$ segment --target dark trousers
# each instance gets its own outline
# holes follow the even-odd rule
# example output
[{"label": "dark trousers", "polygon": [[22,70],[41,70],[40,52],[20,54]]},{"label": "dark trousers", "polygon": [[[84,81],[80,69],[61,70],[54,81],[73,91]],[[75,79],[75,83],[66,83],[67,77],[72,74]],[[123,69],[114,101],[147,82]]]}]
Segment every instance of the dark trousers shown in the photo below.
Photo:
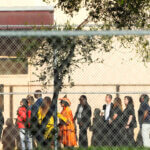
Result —
[{"label": "dark trousers", "polygon": [[104,125],[102,133],[103,136],[102,141],[102,145],[105,146],[112,146],[112,137],[113,133],[112,135],[112,129],[111,131],[112,127],[107,120],[105,123],[104,121]]},{"label": "dark trousers", "polygon": [[130,146],[135,146],[134,133],[134,128],[125,129],[124,127],[124,132],[123,136],[124,138],[123,145]]},{"label": "dark trousers", "polygon": [[136,146],[142,147],[143,145],[143,141],[142,137],[141,128],[140,128],[136,141]]},{"label": "dark trousers", "polygon": [[79,132],[79,147],[83,147],[87,148],[88,146],[88,142],[87,133],[87,129],[89,128],[79,127],[80,131]]}]

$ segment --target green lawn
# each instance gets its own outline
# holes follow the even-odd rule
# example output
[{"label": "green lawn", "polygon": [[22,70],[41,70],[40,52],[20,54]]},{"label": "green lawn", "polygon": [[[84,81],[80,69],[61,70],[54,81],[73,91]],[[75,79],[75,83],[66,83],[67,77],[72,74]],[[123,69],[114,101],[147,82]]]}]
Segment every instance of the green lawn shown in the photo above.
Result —
[{"label": "green lawn", "polygon": [[[132,147],[91,147],[87,149],[90,150],[150,150],[150,148],[134,147],[136,148]],[[76,150],[85,150],[80,148],[79,148]]]},{"label": "green lawn", "polygon": [[[150,150],[150,148],[136,147],[91,147],[87,148],[86,149],[84,148],[80,148],[68,149],[66,148],[60,150]],[[48,150],[50,149],[36,148],[36,150]]]},{"label": "green lawn", "polygon": [[[90,148],[86,149],[87,150],[150,150],[150,148],[136,147],[88,147]],[[77,148],[74,150],[85,150],[84,148]],[[65,150],[67,150],[66,148]]]}]

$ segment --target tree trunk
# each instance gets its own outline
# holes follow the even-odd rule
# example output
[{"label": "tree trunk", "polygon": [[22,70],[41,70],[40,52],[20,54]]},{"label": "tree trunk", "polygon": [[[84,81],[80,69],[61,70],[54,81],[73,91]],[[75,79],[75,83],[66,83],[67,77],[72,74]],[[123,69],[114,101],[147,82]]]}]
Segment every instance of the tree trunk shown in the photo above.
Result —
[{"label": "tree trunk", "polygon": [[[55,131],[58,131],[57,130],[57,104],[59,93],[61,89],[61,85],[62,81],[59,79],[59,75],[58,71],[60,71],[58,69],[54,69],[54,92],[52,102],[54,106],[55,110],[54,108],[54,127]],[[57,150],[58,144],[58,140],[57,142],[58,137],[58,133],[56,132],[55,135],[55,144],[54,142],[55,146],[55,150]]]}]

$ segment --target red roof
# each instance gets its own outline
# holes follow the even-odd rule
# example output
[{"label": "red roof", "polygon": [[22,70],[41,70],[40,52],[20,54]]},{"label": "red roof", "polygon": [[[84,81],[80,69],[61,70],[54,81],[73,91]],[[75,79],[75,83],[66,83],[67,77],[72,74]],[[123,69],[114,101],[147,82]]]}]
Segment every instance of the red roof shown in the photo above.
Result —
[{"label": "red roof", "polygon": [[[10,7],[8,8],[0,8],[0,30],[20,30],[24,29],[26,30],[30,30],[36,27],[39,29],[39,27],[45,26],[48,27],[54,23],[54,11],[52,7]],[[0,56],[15,56],[24,49],[24,46],[34,40],[38,43],[37,46],[41,41],[42,43],[42,39],[36,38],[30,38],[25,41],[25,43],[22,42],[21,38],[17,37],[0,37]],[[39,48],[37,47],[32,50],[34,52]],[[30,56],[32,54],[30,53],[26,55]]]},{"label": "red roof", "polygon": [[[35,26],[38,25],[44,26],[45,25],[53,25],[54,21],[54,12],[52,7],[11,7],[9,8],[4,8],[0,9],[0,29],[8,29],[12,28],[15,29],[29,28],[29,25]],[[18,26],[21,25],[20,27]],[[28,28],[27,26],[28,24]]]}]

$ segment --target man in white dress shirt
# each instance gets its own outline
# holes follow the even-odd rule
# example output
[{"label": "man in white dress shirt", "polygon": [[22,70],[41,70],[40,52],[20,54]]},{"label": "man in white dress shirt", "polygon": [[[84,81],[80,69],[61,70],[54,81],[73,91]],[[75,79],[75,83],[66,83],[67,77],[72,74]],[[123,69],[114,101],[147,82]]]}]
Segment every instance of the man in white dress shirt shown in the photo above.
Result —
[{"label": "man in white dress shirt", "polygon": [[105,113],[105,120],[109,120],[110,119],[110,115],[111,105],[112,96],[108,95],[106,95],[105,102],[106,100],[105,111],[104,109]]},{"label": "man in white dress shirt", "polygon": [[107,104],[103,105],[104,117],[104,121],[105,125],[103,138],[104,138],[104,145],[108,145],[111,146],[111,141],[110,137],[111,131],[111,125],[109,123],[110,118],[112,114],[112,110],[113,106],[112,101],[112,95],[108,94],[107,94],[105,98],[105,101],[106,103]]}]

